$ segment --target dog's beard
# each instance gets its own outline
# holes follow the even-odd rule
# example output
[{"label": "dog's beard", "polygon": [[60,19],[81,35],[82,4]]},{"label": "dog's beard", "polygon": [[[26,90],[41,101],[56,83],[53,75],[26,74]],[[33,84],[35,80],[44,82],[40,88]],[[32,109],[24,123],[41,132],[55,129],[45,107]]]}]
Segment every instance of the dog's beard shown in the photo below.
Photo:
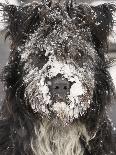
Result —
[{"label": "dog's beard", "polygon": [[[79,116],[84,114],[90,106],[90,104],[92,97],[92,89],[94,84],[93,80],[88,82],[88,87],[85,85],[80,81],[84,81],[84,79],[83,74],[79,73],[73,65],[57,61],[55,57],[51,57],[47,63],[43,67],[39,72],[37,68],[30,70],[28,75],[24,77],[24,81],[27,85],[26,89],[25,90],[25,98],[26,102],[28,99],[29,103],[27,104],[31,105],[31,107],[35,113],[39,113],[43,116],[52,117],[58,119],[59,119],[64,122],[72,122],[74,119],[79,117]],[[51,94],[49,88],[48,83],[46,83],[46,77],[50,79],[51,79],[55,77],[60,73],[64,79],[65,77],[69,82],[73,82],[72,86],[71,86],[69,94],[67,94],[66,99],[62,101],[56,100],[52,100]],[[47,71],[48,66],[52,67],[48,70]],[[87,83],[85,80],[86,85]],[[89,80],[85,79],[86,80],[88,81]]]}]

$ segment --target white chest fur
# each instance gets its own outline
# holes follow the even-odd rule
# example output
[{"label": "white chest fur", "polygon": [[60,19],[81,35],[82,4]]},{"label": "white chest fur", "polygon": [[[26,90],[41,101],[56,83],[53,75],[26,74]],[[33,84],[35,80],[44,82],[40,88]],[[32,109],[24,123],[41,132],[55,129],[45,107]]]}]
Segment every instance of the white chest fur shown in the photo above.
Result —
[{"label": "white chest fur", "polygon": [[31,142],[31,146],[35,155],[83,155],[84,153],[84,149],[81,145],[79,140],[81,135],[83,134],[86,138],[86,141],[90,140],[89,139],[89,137],[85,129],[82,125],[78,125],[74,124],[69,126],[54,126],[53,127],[52,122],[44,120],[40,127],[38,131],[37,126],[35,126],[35,131],[37,138],[33,138]]}]

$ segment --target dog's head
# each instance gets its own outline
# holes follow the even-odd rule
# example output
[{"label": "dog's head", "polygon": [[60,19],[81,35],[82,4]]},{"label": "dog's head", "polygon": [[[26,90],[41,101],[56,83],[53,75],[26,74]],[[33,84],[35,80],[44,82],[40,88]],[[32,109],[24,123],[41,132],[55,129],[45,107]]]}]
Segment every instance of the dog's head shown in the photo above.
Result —
[{"label": "dog's head", "polygon": [[[109,85],[109,76],[106,70],[106,64],[104,56],[104,51],[107,50],[107,38],[111,29],[112,23],[112,13],[114,6],[109,4],[105,4],[94,7],[84,4],[78,5],[68,1],[64,5],[56,4],[52,4],[51,1],[39,4],[35,2],[31,4],[17,7],[12,5],[8,6],[3,6],[5,17],[7,17],[8,27],[7,29],[12,41],[10,58],[8,66],[7,65],[5,77],[8,89],[12,90],[15,99],[22,102],[16,102],[23,106],[30,107],[33,113],[38,113],[43,116],[46,116],[50,118],[56,118],[65,122],[70,122],[81,117],[87,113],[90,112],[100,111],[107,97],[106,96],[110,94]],[[100,102],[104,99],[103,103]]]}]

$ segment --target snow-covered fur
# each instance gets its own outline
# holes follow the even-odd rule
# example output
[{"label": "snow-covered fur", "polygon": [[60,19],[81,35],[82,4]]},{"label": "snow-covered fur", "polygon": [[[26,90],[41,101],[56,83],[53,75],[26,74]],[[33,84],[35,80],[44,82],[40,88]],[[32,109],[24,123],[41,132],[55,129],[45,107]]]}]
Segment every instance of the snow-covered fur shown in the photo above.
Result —
[{"label": "snow-covered fur", "polygon": [[104,55],[108,51],[107,40],[109,34],[112,29],[113,20],[112,19],[112,15],[115,10],[115,6],[110,4],[104,4],[96,6],[92,6],[85,4],[78,4],[76,1],[70,0],[63,4],[55,3],[51,1],[44,1],[40,4],[36,2],[30,3],[22,6],[18,6],[1,4],[1,10],[4,17],[4,21],[6,26],[6,38],[10,37],[11,43],[11,50],[8,63],[4,68],[2,80],[4,82],[6,95],[1,111],[0,130],[0,155],[116,155],[115,144],[113,143],[112,128],[111,124],[106,113],[106,107],[114,101],[114,88],[111,77],[108,71],[108,65]]}]

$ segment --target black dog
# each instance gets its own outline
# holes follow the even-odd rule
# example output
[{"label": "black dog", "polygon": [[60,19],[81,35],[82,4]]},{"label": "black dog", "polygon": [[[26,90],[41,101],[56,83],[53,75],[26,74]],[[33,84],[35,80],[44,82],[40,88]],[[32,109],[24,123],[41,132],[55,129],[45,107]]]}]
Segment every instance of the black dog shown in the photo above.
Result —
[{"label": "black dog", "polygon": [[112,14],[115,9],[115,6],[108,4],[103,4],[95,7],[84,4],[79,5],[72,1],[67,1],[64,5],[54,4],[50,1],[47,1],[40,4],[36,3],[29,4],[22,6],[2,5],[4,16],[8,26],[6,36],[11,38],[11,51],[8,64],[5,66],[2,78],[6,88],[6,95],[1,112],[0,129],[0,155],[116,155],[115,147],[113,143],[112,129],[110,121],[107,117],[105,109],[107,105],[110,105],[114,97],[114,90],[111,78],[108,69],[107,61],[105,59],[104,53],[107,52],[107,38],[112,28],[113,21]]}]

